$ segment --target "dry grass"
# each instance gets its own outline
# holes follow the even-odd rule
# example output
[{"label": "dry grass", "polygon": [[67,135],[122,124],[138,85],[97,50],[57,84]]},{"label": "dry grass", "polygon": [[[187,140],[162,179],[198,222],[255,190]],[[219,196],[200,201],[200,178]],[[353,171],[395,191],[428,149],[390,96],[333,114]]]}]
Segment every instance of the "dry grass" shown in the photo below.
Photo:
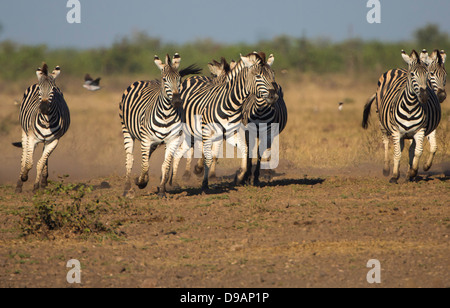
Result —
[{"label": "dry grass", "polygon": [[[276,79],[283,87],[289,114],[288,124],[280,139],[280,161],[286,161],[303,170],[314,169],[335,169],[350,168],[363,164],[374,163],[382,169],[383,150],[375,112],[372,112],[372,122],[367,132],[361,128],[362,112],[364,104],[369,96],[376,90],[376,80],[370,80],[356,76],[328,75],[322,76],[289,74],[279,74]],[[103,90],[94,93],[86,91],[81,87],[81,82],[62,75],[58,84],[63,90],[71,112],[72,123],[69,131],[50,158],[50,175],[54,177],[64,174],[70,174],[72,179],[124,174],[124,158],[123,141],[118,114],[118,106],[122,93],[130,83],[136,80],[146,79],[146,76],[130,77],[107,77],[102,78]],[[0,114],[0,145],[2,158],[6,163],[1,164],[0,183],[15,182],[18,175],[20,162],[20,150],[11,146],[11,142],[19,141],[21,135],[18,120],[18,107],[14,105],[14,101],[20,101],[29,80],[10,85],[3,83],[1,89],[7,89],[0,94],[1,107]],[[450,154],[450,105],[446,102],[442,105],[444,114],[438,133],[439,150],[435,160],[435,165],[447,161]],[[159,175],[162,158],[160,149],[152,160],[150,171]],[[236,168],[240,163],[235,160],[221,160],[219,168]],[[139,166],[139,145],[135,145],[135,173]],[[345,103],[342,111],[337,111],[340,100]],[[407,151],[405,148],[403,168],[406,169]]]}]

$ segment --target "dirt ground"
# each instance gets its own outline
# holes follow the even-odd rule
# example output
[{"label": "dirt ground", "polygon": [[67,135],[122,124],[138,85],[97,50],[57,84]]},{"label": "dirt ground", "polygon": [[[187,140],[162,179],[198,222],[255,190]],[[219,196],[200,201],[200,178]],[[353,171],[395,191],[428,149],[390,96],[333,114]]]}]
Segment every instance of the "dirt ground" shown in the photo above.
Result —
[{"label": "dirt ground", "polygon": [[[271,179],[265,179],[262,187],[234,187],[229,184],[231,175],[222,177],[213,185],[213,194],[203,196],[199,189],[200,180],[194,179],[184,189],[172,191],[166,199],[160,199],[153,194],[157,181],[153,179],[153,188],[139,192],[134,200],[126,200],[119,197],[122,191],[122,177],[113,177],[93,179],[83,183],[93,186],[93,190],[84,197],[87,201],[98,200],[105,205],[100,218],[106,225],[115,226],[114,231],[81,236],[62,231],[21,237],[19,209],[29,207],[33,197],[30,191],[18,197],[10,185],[1,187],[0,287],[181,287],[192,288],[215,287],[267,287],[271,288],[330,287],[450,287],[449,233],[450,229],[449,205],[450,173],[449,166],[438,166],[436,174],[424,176],[419,182],[390,185],[385,178],[376,176],[375,171],[366,169],[371,176],[355,176],[344,171],[334,175],[292,169],[285,163]],[[72,258],[81,262],[81,284],[70,285],[65,278],[70,269],[65,265]],[[381,284],[368,284],[366,277],[370,269],[365,266],[370,259],[379,259],[381,267]]]},{"label": "dirt ground", "polygon": [[[450,160],[441,152],[430,172],[420,172],[417,182],[405,182],[406,164],[402,164],[402,177],[397,185],[389,184],[388,178],[382,176],[381,145],[370,152],[367,147],[380,139],[367,139],[359,126],[364,100],[374,88],[372,84],[356,89],[352,83],[342,90],[340,85],[329,85],[328,91],[318,91],[314,84],[302,84],[301,95],[288,86],[284,87],[290,116],[288,126],[281,139],[280,164],[274,173],[266,173],[261,187],[231,185],[238,164],[222,160],[218,167],[218,179],[212,182],[212,194],[201,194],[201,180],[194,176],[176,189],[170,187],[166,200],[155,196],[162,153],[159,148],[152,159],[149,186],[143,190],[137,190],[135,199],[123,198],[124,155],[117,111],[120,91],[78,94],[79,90],[66,90],[73,121],[70,131],[50,158],[50,190],[35,195],[31,192],[35,168],[21,195],[13,193],[20,163],[20,150],[10,146],[21,135],[17,121],[11,120],[1,134],[0,149],[3,162],[0,168],[0,288],[19,287],[170,287],[193,288],[216,287],[220,288],[387,287],[450,287]],[[51,224],[36,208],[48,208],[49,205],[66,206],[60,213],[72,218],[83,227],[64,225],[57,230],[37,229],[38,224]],[[67,261],[77,259],[81,266],[81,284],[67,282]],[[369,284],[367,262],[372,259],[380,260],[381,284]],[[12,102],[0,111],[3,122],[16,116],[16,108],[12,103],[16,94],[10,93],[0,99]],[[345,112],[336,116],[338,99],[346,99]],[[86,210],[73,213],[66,208],[74,205]],[[140,158],[136,155],[134,173],[138,172]],[[125,89],[127,84],[121,84],[116,88]]]}]

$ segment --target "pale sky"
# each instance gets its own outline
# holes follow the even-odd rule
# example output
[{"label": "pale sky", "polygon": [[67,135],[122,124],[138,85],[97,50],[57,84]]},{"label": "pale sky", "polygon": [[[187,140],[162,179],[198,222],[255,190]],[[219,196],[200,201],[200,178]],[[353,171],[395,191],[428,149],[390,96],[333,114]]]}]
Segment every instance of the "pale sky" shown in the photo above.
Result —
[{"label": "pale sky", "polygon": [[225,1],[213,0],[166,0],[162,1],[140,0],[79,0],[81,7],[81,24],[68,24],[66,16],[70,9],[66,7],[68,0],[0,0],[0,20],[3,30],[0,34],[0,41],[8,39],[24,44],[45,44],[51,47],[68,47],[87,48],[103,46],[108,47],[116,40],[140,30],[153,37],[162,39],[163,42],[182,43],[208,38],[220,43],[232,43],[241,42],[254,43],[260,40],[269,40],[280,35],[287,35],[295,37],[322,38],[339,41],[352,37],[392,41],[411,40],[414,30],[430,23],[438,24],[442,31],[450,32],[450,0],[379,0],[381,4],[381,24],[368,24],[366,16],[370,9],[367,5],[368,0],[229,0]]}]

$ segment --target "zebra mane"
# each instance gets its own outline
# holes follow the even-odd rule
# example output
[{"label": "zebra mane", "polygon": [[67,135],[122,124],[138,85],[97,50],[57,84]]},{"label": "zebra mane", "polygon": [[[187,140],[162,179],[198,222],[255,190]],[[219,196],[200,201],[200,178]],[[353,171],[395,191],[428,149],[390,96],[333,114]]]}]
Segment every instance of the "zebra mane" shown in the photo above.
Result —
[{"label": "zebra mane", "polygon": [[193,64],[179,71],[180,76],[183,77],[192,74],[200,74],[202,70],[202,69],[197,66],[196,64]]},{"label": "zebra mane", "polygon": [[42,71],[40,72],[46,76],[48,76],[48,67],[46,63],[44,61],[42,68],[38,69],[38,70]]},{"label": "zebra mane", "polygon": [[255,51],[250,53],[246,56],[249,57],[247,56],[254,55],[258,57],[256,58],[259,58],[262,62],[264,65],[266,62],[266,54],[263,52],[257,52]]},{"label": "zebra mane", "polygon": [[437,49],[435,49],[433,53],[437,54],[436,55],[437,62],[439,65],[443,65],[443,58],[441,52]]}]

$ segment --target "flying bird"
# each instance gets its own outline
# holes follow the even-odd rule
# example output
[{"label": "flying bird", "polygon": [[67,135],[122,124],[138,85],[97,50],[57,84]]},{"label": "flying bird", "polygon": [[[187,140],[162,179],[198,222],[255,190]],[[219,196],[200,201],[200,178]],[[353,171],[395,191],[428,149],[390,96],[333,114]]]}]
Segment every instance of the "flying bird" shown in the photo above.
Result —
[{"label": "flying bird", "polygon": [[102,88],[99,85],[101,77],[100,79],[100,77],[94,80],[89,74],[86,74],[85,77],[85,81],[83,85],[83,87],[90,91],[96,91]]},{"label": "flying bird", "polygon": [[343,102],[339,102],[338,110],[341,111],[342,111],[344,103]]}]

